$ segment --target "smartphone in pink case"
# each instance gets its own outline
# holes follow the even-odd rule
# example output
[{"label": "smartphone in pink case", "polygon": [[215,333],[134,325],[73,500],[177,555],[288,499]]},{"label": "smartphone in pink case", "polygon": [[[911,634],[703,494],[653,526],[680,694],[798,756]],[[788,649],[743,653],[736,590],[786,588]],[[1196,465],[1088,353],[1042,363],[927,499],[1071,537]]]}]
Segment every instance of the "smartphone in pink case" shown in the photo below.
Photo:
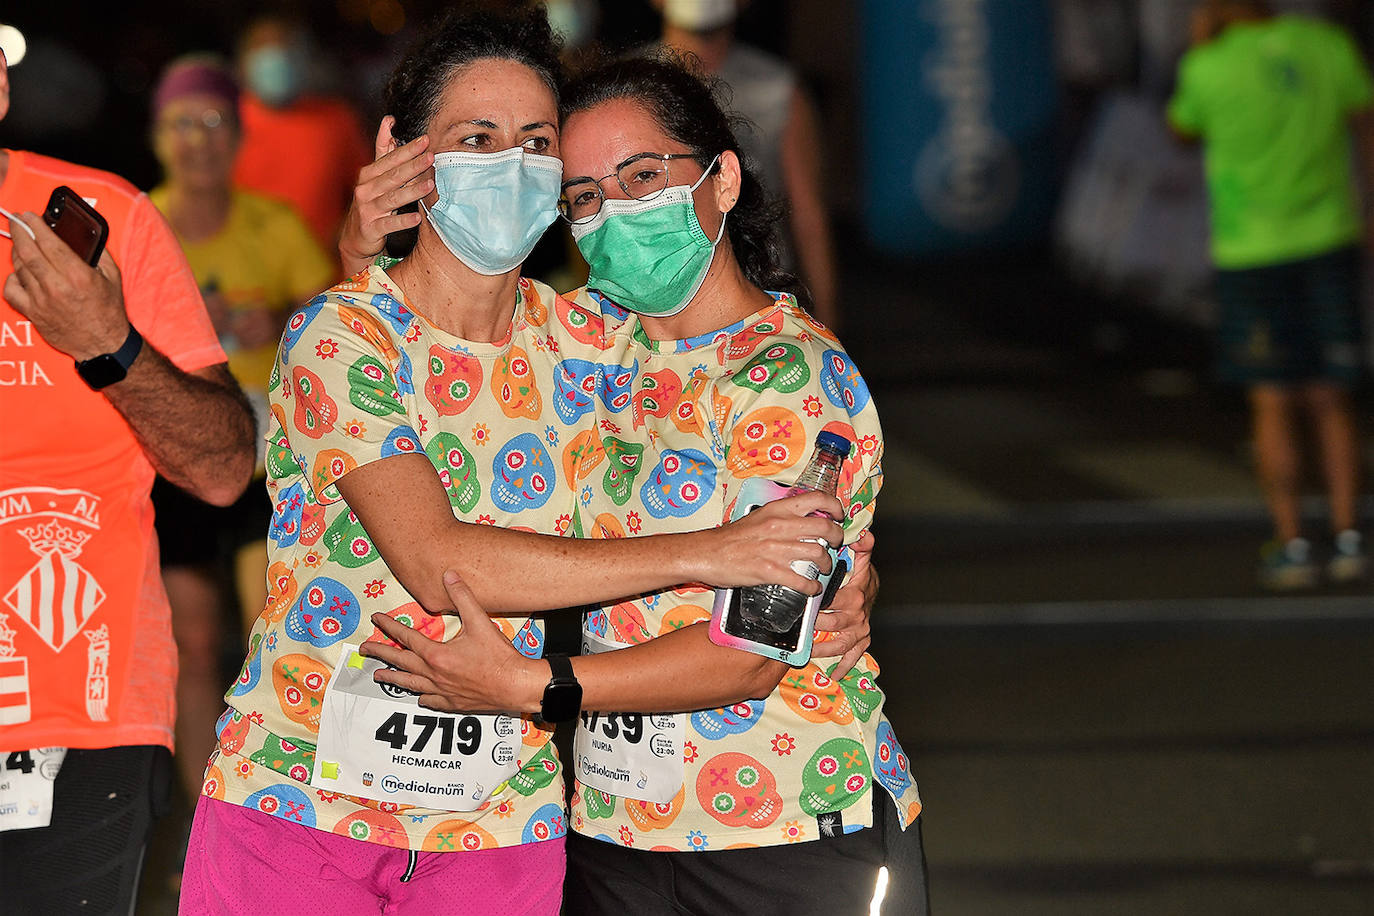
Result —
[{"label": "smartphone in pink case", "polygon": [[[739,613],[739,597],[735,588],[716,589],[708,637],[717,645],[744,650],[796,666],[805,665],[810,658],[814,636],[815,621],[821,608],[828,605],[848,569],[848,564],[831,549],[832,573],[818,576],[823,592],[809,600],[799,620],[786,632],[776,632],[744,620]],[[769,502],[789,496],[792,487],[762,478],[750,478],[741,487],[729,520],[735,521]]]}]

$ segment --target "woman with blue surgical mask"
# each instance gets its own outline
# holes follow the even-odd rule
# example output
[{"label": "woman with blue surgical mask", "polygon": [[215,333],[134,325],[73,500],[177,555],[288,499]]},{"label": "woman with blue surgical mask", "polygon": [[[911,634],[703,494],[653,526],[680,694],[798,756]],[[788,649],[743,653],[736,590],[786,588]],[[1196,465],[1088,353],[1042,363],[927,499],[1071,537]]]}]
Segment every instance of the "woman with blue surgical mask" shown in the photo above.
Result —
[{"label": "woman with blue surgical mask", "polygon": [[[647,475],[644,486],[590,488],[578,512],[607,528],[631,516],[656,533],[686,531],[726,519],[743,482],[756,478],[792,484],[820,431],[839,434],[854,444],[840,484],[846,542],[859,543],[871,522],[882,479],[882,434],[875,406],[860,372],[832,334],[805,314],[776,264],[771,239],[775,221],[707,84],[672,60],[632,59],[597,67],[565,86],[560,154],[565,166],[559,208],[591,270],[586,289],[575,297],[604,316],[603,364],[624,368],[629,418],[608,399],[589,402],[599,428],[616,425]],[[748,701],[715,708],[671,705],[653,686],[617,710],[590,703],[576,731],[566,914],[870,913],[880,867],[888,869],[887,912],[926,912],[919,796],[910,763],[887,717],[875,659],[865,654],[856,667],[817,654],[805,665],[775,668]],[[377,679],[423,692],[437,709],[487,708],[530,709],[537,703],[538,663],[518,658],[491,633],[479,602],[455,600],[468,629],[443,644],[389,620],[382,627],[401,647],[374,646],[364,651],[393,667]],[[584,655],[572,661],[577,679],[596,677],[636,650],[643,652],[709,619],[714,597],[710,589],[676,588],[605,604],[583,621]],[[686,672],[665,668],[656,685],[661,692]]]},{"label": "woman with blue surgical mask", "polygon": [[[381,260],[305,304],[286,323],[271,379],[266,461],[273,516],[268,532],[269,596],[251,632],[241,675],[229,689],[196,813],[182,884],[182,912],[436,910],[461,900],[463,913],[556,913],[560,906],[567,820],[551,725],[585,709],[717,708],[769,689],[780,674],[765,659],[710,644],[703,627],[689,627],[573,675],[569,661],[544,658],[544,623],[530,612],[601,603],[690,583],[724,586],[783,582],[813,595],[819,587],[789,569],[800,558],[831,568],[822,542],[839,543],[841,503],[814,493],[771,505],[734,524],[614,541],[614,535],[651,533],[613,513],[588,514],[594,488],[638,489],[649,483],[631,432],[628,386],[635,367],[607,365],[602,318],[521,275],[520,261],[558,212],[557,48],[542,14],[451,14],[421,39],[393,74],[386,96],[400,138],[428,137],[405,193],[422,211],[390,219],[417,231],[414,249],[403,261]],[[432,697],[373,680],[383,666],[372,656],[394,626],[441,643],[462,629],[452,608],[475,599],[492,610],[499,645],[542,667],[539,703],[529,710],[436,711]],[[868,643],[860,587],[858,600],[834,627],[848,626],[838,651]],[[597,403],[617,417],[601,425]]]}]

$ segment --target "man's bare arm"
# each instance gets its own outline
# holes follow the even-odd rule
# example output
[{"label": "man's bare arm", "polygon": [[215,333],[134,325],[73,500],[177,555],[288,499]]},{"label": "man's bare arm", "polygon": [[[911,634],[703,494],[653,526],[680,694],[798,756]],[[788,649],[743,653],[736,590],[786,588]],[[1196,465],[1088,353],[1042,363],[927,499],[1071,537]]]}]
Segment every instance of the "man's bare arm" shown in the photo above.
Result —
[{"label": "man's bare arm", "polygon": [[[222,506],[234,502],[247,486],[254,463],[253,424],[250,407],[223,363],[191,373],[182,372],[146,341],[124,379],[100,390],[125,418],[157,472],[205,501]],[[131,328],[126,312],[119,269],[107,250],[94,270],[82,260],[34,213],[16,216],[33,234],[13,226],[12,271],[3,288],[6,301],[29,320],[46,342],[78,362],[118,350]]]}]

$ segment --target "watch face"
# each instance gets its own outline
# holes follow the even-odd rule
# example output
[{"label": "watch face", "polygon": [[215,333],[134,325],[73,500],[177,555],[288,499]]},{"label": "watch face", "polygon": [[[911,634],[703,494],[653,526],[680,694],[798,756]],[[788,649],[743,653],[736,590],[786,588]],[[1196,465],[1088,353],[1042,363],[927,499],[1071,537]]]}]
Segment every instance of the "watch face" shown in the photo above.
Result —
[{"label": "watch face", "polygon": [[78,363],[76,367],[79,375],[92,389],[99,389],[123,380],[127,374],[127,370],[113,354],[102,354],[91,359]]},{"label": "watch face", "polygon": [[575,681],[554,680],[546,686],[541,703],[541,717],[544,721],[556,723],[570,721],[576,717],[581,708],[582,686]]}]

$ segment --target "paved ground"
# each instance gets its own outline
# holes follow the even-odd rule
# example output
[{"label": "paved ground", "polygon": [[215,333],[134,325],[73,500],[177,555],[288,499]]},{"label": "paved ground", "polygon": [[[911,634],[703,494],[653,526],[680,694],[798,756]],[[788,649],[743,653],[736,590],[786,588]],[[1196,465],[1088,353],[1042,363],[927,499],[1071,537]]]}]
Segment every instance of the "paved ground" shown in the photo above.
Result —
[{"label": "paved ground", "polygon": [[[912,295],[901,310],[855,316],[851,348],[874,381],[888,442],[877,557],[884,578],[875,636],[894,721],[908,745],[922,787],[934,909],[938,914],[1374,914],[1374,606],[1366,586],[1283,599],[1262,594],[1253,578],[1256,546],[1269,534],[1246,451],[1244,405],[1208,384],[1201,338],[1074,297],[1043,263],[1028,257],[1001,275],[963,265],[905,274]],[[1314,531],[1321,531],[1320,500],[1310,505]]]},{"label": "paved ground", "polygon": [[[878,530],[883,592],[875,617],[875,644],[894,721],[921,780],[935,913],[947,916],[1066,914],[1374,914],[1374,606],[1366,587],[1276,599],[1257,590],[1252,565],[1267,528],[1244,448],[1245,414],[1239,400],[1207,385],[1200,336],[1073,295],[1042,256],[988,258],[937,267],[902,268],[850,254],[847,268],[855,298],[844,337],[875,391],[888,441]],[[143,914],[172,912],[166,881],[179,844],[169,826],[151,856]],[[1310,507],[1319,531],[1322,506]]]}]

